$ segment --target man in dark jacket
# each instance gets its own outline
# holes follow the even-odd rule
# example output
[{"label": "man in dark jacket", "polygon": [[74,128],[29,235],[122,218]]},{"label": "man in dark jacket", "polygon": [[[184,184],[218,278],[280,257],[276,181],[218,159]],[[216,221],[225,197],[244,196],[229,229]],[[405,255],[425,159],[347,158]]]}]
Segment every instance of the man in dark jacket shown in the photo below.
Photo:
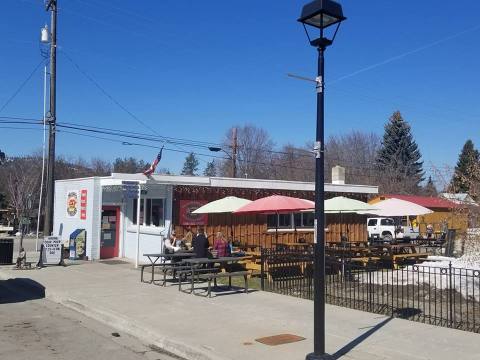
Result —
[{"label": "man in dark jacket", "polygon": [[193,248],[197,258],[206,258],[208,254],[209,243],[207,237],[205,236],[204,229],[199,227],[197,235],[193,238],[192,243]]}]

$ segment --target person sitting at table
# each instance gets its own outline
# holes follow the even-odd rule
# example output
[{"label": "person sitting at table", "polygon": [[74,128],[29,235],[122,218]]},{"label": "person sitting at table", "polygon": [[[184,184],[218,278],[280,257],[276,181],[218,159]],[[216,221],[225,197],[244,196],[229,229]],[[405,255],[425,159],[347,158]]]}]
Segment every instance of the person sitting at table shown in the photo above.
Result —
[{"label": "person sitting at table", "polygon": [[434,229],[432,224],[428,224],[426,227],[427,238],[429,239],[433,238]]},{"label": "person sitting at table", "polygon": [[220,257],[226,257],[230,255],[230,248],[229,244],[226,240],[222,232],[217,232],[217,235],[215,240],[214,241],[213,249],[217,251],[217,256]]},{"label": "person sitting at table", "polygon": [[174,253],[181,249],[179,246],[175,246],[177,241],[175,231],[172,231],[169,238],[165,239],[165,243],[164,241],[165,247],[165,252],[168,253]]},{"label": "person sitting at table", "polygon": [[193,246],[192,245],[193,234],[190,227],[189,228],[188,226],[187,231],[184,235],[183,240],[185,245],[187,249],[189,249]]},{"label": "person sitting at table", "polygon": [[24,268],[26,264],[26,253],[23,247],[20,250],[19,254],[16,261],[16,267],[19,268]]},{"label": "person sitting at table", "polygon": [[208,253],[209,243],[207,238],[205,235],[204,228],[200,227],[199,226],[197,235],[193,238],[192,243],[193,248],[197,258],[206,258]]}]

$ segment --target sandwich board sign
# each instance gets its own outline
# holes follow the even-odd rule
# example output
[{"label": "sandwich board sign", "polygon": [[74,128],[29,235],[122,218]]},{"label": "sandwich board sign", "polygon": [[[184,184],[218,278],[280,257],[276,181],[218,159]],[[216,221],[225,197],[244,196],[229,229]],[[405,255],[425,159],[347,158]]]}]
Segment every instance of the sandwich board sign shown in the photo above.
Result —
[{"label": "sandwich board sign", "polygon": [[61,239],[57,237],[52,236],[50,237],[45,237],[43,241],[42,248],[42,260],[43,264],[55,264],[57,265],[63,262],[62,250],[63,248]]}]

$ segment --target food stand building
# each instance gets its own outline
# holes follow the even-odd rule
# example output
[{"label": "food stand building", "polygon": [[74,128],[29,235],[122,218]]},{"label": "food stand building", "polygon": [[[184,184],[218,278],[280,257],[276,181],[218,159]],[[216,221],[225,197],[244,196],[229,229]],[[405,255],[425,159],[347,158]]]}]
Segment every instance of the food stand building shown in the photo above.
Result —
[{"label": "food stand building", "polygon": [[[118,257],[134,259],[138,256],[142,262],[142,254],[162,251],[164,239],[173,228],[177,231],[177,237],[181,237],[189,230],[195,231],[197,226],[204,226],[209,237],[220,230],[241,244],[268,247],[272,245],[275,232],[278,231],[278,243],[286,243],[301,239],[313,241],[313,213],[237,216],[229,214],[193,215],[192,211],[205,203],[228,196],[236,196],[253,200],[274,194],[278,194],[314,200],[314,183],[290,181],[235,178],[178,176],[170,175],[155,175],[148,177],[142,174],[126,174],[114,173],[110,176],[60,180],[56,180],[53,236],[58,236],[67,244],[71,234],[85,230],[86,240],[83,249],[76,249],[90,260]],[[341,195],[365,201],[379,192],[376,186],[346,184],[341,179],[325,185],[326,198]],[[358,215],[344,216],[343,223],[348,225],[350,241],[361,241],[366,235],[365,217]],[[327,241],[334,241],[340,238],[340,228],[335,215],[327,215]]]}]

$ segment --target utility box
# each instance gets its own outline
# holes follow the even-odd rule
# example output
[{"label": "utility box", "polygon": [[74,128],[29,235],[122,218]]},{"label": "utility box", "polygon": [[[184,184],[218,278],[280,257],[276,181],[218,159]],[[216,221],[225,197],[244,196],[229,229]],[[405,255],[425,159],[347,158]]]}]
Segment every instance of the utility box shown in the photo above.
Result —
[{"label": "utility box", "polygon": [[69,245],[69,258],[72,260],[87,260],[86,253],[86,229],[77,229],[70,234]]}]

